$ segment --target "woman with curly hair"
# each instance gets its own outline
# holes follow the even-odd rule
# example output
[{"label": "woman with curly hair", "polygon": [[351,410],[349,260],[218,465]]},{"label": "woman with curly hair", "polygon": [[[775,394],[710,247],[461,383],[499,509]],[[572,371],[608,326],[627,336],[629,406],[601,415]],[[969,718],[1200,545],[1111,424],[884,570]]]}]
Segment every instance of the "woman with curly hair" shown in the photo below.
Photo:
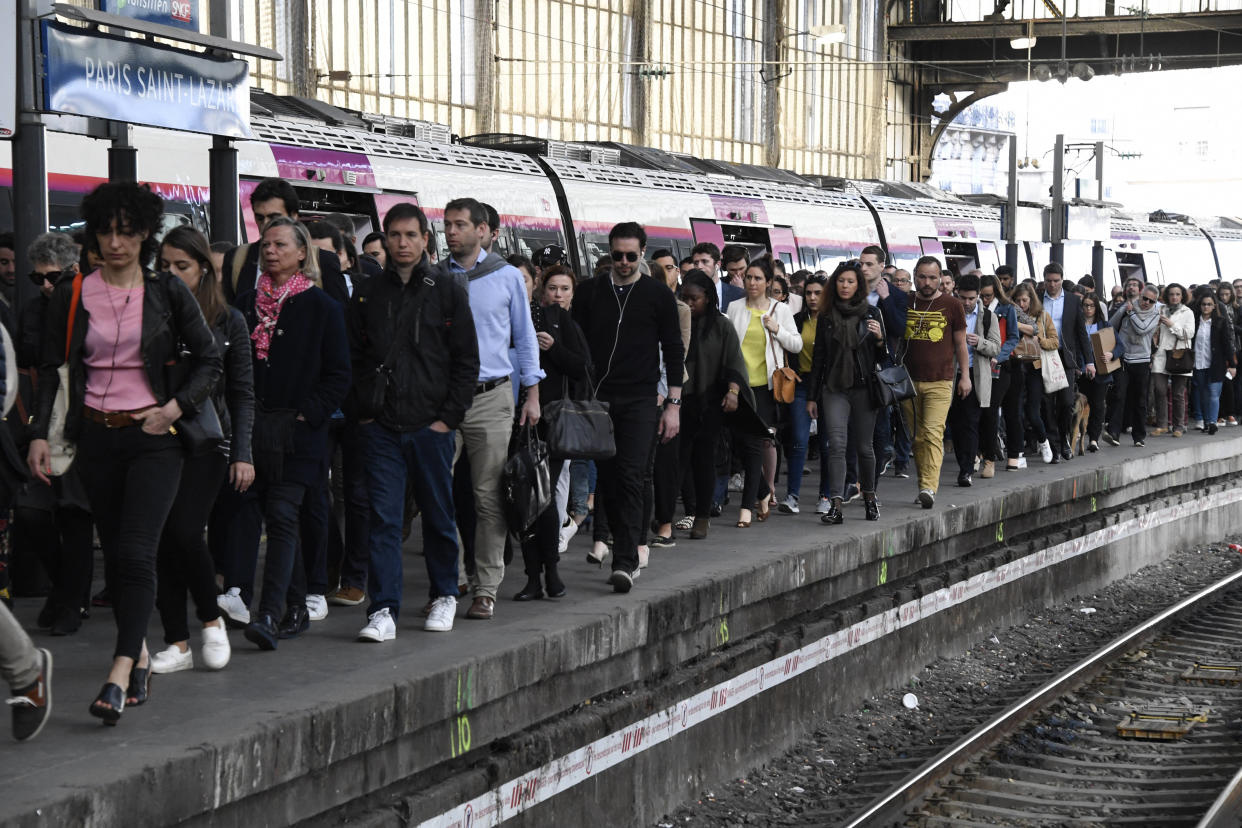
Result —
[{"label": "woman with curly hair", "polygon": [[[32,474],[46,484],[50,470],[50,448],[47,438],[62,365],[68,363],[68,403],[64,426],[65,437],[77,443],[76,459],[105,557],[117,629],[116,645],[107,680],[88,712],[114,726],[125,709],[147,701],[151,665],[144,638],[155,599],[156,555],[162,530],[178,489],[185,454],[173,424],[207,404],[221,373],[221,354],[192,293],[172,274],[151,272],[163,210],[162,200],[145,185],[113,181],[96,187],[81,203],[88,245],[103,258],[99,270],[58,283],[48,307],[39,377],[38,409],[27,459]],[[183,356],[189,363],[184,381],[176,382],[165,369]]]}]

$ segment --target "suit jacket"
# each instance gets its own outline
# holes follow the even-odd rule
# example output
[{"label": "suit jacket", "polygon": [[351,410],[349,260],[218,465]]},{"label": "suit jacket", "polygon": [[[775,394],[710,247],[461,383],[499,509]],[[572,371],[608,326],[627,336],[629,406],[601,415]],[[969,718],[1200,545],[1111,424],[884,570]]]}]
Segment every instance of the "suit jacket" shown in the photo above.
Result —
[{"label": "suit jacket", "polygon": [[[1067,371],[1073,368],[1079,371],[1085,370],[1087,365],[1094,365],[1094,352],[1087,334],[1081,300],[1074,292],[1064,291],[1065,301],[1061,325],[1058,331],[1060,345],[1074,360],[1075,366],[1065,366]],[[1046,295],[1041,295],[1041,300],[1046,306]]]},{"label": "suit jacket", "polygon": [[[226,299],[229,303],[235,305],[237,297],[255,289],[259,266],[260,247],[257,242],[237,247],[225,254],[221,277],[222,285]],[[322,287],[325,293],[340,304],[343,309],[348,304],[349,294],[344,277],[341,272],[339,257],[334,253],[317,248]],[[234,260],[239,250],[244,250],[245,258],[238,276],[236,288],[233,283]]]},{"label": "suit jacket", "polygon": [[723,298],[720,304],[720,311],[723,313],[727,312],[729,304],[736,300],[745,298],[745,290],[722,280],[721,285],[723,289]]}]

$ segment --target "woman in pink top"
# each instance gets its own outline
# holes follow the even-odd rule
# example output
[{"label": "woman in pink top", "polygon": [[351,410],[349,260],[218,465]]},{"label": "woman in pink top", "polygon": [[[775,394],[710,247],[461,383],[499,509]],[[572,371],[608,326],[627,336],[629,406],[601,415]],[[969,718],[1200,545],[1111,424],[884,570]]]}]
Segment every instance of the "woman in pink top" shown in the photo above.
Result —
[{"label": "woman in pink top", "polygon": [[[69,383],[64,435],[78,448],[75,461],[90,503],[104,555],[118,633],[108,679],[88,712],[114,726],[127,706],[138,706],[147,700],[150,671],[145,635],[154,602],[156,552],[163,525],[178,490],[184,453],[172,425],[205,404],[221,373],[221,354],[194,298],[182,282],[168,273],[153,274],[144,267],[153,257],[163,208],[162,200],[147,188],[128,181],[101,184],[81,203],[88,244],[103,256],[103,265],[89,275],[60,281],[48,304],[39,380],[39,399],[27,461],[33,474],[45,483],[50,470],[50,447],[46,439],[59,383],[59,367],[67,362]],[[189,378],[171,388],[167,369],[182,359],[190,362]]]}]

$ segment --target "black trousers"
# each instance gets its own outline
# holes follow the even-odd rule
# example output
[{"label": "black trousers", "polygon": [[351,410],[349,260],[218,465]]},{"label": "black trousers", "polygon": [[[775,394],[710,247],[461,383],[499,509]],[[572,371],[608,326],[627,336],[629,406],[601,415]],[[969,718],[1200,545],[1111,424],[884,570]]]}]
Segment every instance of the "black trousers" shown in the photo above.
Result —
[{"label": "black trousers", "polygon": [[681,467],[690,481],[694,494],[693,501],[686,501],[687,511],[696,517],[707,519],[710,515],[716,480],[716,447],[723,425],[723,412],[720,399],[709,396],[696,395],[684,395],[681,416],[681,431],[678,438],[679,442]]},{"label": "black trousers", "polygon": [[79,436],[76,463],[88,496],[105,559],[107,581],[112,591],[113,613],[118,630],[114,656],[139,659],[155,599],[157,550],[164,525],[177,493],[184,457],[181,443],[172,434],[148,435],[138,426],[112,429],[86,420]]},{"label": "black trousers", "polygon": [[[547,508],[537,517],[532,531],[522,540],[521,549],[525,573],[532,578],[537,578],[543,573],[546,567],[555,567],[559,561],[560,519],[555,497]],[[566,461],[553,458],[550,462],[551,479],[556,482]]]},{"label": "black trousers", "polygon": [[1150,362],[1124,362],[1120,372],[1115,372],[1117,388],[1118,404],[1113,417],[1109,423],[1109,430],[1115,439],[1120,436],[1123,425],[1122,420],[1127,414],[1133,440],[1137,442],[1145,440],[1146,434],[1147,401],[1150,376]]},{"label": "black trousers", "polygon": [[267,533],[267,545],[259,613],[271,616],[277,623],[283,616],[283,609],[304,604],[307,592],[306,573],[299,544],[300,514],[309,496],[319,496],[321,491],[296,482],[281,482],[262,485],[260,493]]},{"label": "black trousers", "polygon": [[89,604],[93,557],[94,525],[89,510],[89,501],[76,470],[72,467],[63,475],[51,478],[51,487],[32,479],[14,507],[13,538],[15,550],[19,545],[35,551],[50,581],[49,597],[52,604],[64,611],[76,612]]},{"label": "black trousers", "polygon": [[959,479],[972,473],[976,456],[979,452],[981,407],[974,387],[965,399],[954,393],[948,417],[948,422],[958,468]]},{"label": "black trousers", "polygon": [[370,520],[369,490],[366,477],[365,448],[358,423],[333,421],[329,427],[329,452],[334,457],[331,486],[332,506],[329,516],[327,555],[327,564],[329,587],[338,581],[341,587],[357,587],[365,590],[370,562],[369,552]]},{"label": "black trousers", "polygon": [[1083,374],[1078,381],[1078,390],[1086,396],[1090,407],[1087,426],[1087,435],[1088,441],[1098,441],[1101,435],[1106,416],[1106,399],[1109,387],[1111,383],[1088,378]]},{"label": "black trousers", "polygon": [[1077,388],[1073,378],[1077,374],[1067,371],[1071,381],[1068,387],[1044,396],[1045,424],[1054,452],[1068,447],[1069,433],[1072,425],[1074,404]]},{"label": "black trousers", "polygon": [[[1013,374],[1002,364],[999,375],[993,377],[991,391],[991,404],[980,411],[979,430],[979,440],[980,452],[985,460],[999,462],[1005,459],[1002,453],[999,436],[1001,415],[1004,400],[1008,392]],[[1006,431],[1008,434],[1008,426],[1006,422]]]},{"label": "black trousers", "polygon": [[246,606],[252,606],[259,544],[262,533],[263,514],[258,487],[253,485],[244,493],[239,493],[226,482],[219,489],[208,523],[208,545],[217,571],[223,576],[225,588],[239,587],[241,597]]},{"label": "black trousers", "polygon": [[642,508],[643,480],[652,441],[655,437],[660,411],[655,405],[654,395],[637,398],[602,398],[610,404],[610,416],[613,422],[616,452],[613,458],[598,462],[597,513],[602,499],[613,539],[613,568],[632,572],[638,569],[637,551],[643,520]]},{"label": "black trousers", "polygon": [[204,456],[187,458],[183,466],[179,488],[160,539],[157,561],[158,584],[156,603],[164,629],[164,641],[169,644],[189,639],[186,611],[187,592],[194,601],[197,619],[204,623],[213,621],[221,615],[216,600],[217,592],[213,562],[204,534],[208,518],[218,494],[227,479],[227,459],[223,454],[213,453]]}]

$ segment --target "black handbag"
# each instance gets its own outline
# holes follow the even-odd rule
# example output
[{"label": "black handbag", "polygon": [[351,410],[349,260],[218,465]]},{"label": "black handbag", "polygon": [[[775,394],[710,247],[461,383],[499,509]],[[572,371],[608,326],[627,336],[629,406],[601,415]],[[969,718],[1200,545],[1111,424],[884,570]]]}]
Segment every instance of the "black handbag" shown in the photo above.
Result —
[{"label": "black handbag", "polygon": [[[888,367],[881,367],[877,362],[872,382],[872,395],[880,407],[887,407],[915,397],[917,393],[908,371],[903,363],[904,351],[901,356],[893,359],[894,364]],[[885,352],[887,353],[887,338],[882,317],[881,326]]]},{"label": "black handbag", "polygon": [[511,437],[509,455],[502,470],[501,485],[506,519],[511,533],[521,537],[532,527],[535,521],[552,502],[555,494],[550,471],[548,445],[540,439],[535,429],[529,424],[516,429]]},{"label": "black handbag", "polygon": [[179,438],[190,456],[203,456],[219,449],[224,439],[222,425],[212,400],[208,397],[200,406],[193,417],[184,416],[175,422],[171,429],[172,433]]},{"label": "black handbag", "polygon": [[557,458],[575,460],[600,460],[612,458],[616,453],[613,423],[609,414],[609,404],[598,400],[588,377],[587,385],[592,388],[591,399],[575,400],[569,398],[567,379],[563,383],[562,399],[550,401],[542,407],[541,416],[550,455]]},{"label": "black handbag", "polygon": [[1192,348],[1168,349],[1165,363],[1166,373],[1171,374],[1180,374],[1191,373],[1194,368],[1194,352]]}]

